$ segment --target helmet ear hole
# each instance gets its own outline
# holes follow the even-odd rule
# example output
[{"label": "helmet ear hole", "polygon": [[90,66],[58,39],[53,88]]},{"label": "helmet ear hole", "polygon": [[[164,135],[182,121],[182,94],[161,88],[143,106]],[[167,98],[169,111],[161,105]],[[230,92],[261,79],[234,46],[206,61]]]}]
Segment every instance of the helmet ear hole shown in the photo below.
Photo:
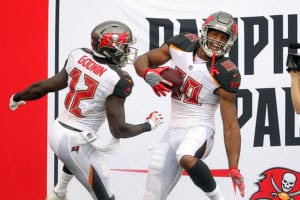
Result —
[{"label": "helmet ear hole", "polygon": [[117,21],[107,21],[98,25],[92,30],[91,35],[91,43],[92,49],[95,53],[95,55],[100,57],[104,57],[110,60],[119,66],[123,66],[127,64],[129,59],[128,60],[129,54],[133,54],[133,57],[136,57],[137,53],[137,49],[130,46],[136,41],[132,34],[132,32],[128,26],[121,22]]}]

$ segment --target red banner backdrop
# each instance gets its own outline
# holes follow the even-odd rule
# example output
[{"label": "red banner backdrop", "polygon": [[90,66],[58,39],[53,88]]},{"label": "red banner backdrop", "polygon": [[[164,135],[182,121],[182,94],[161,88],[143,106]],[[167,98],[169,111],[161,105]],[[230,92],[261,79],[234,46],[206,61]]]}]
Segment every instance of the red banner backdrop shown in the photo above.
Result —
[{"label": "red banner backdrop", "polygon": [[45,199],[47,186],[46,187],[47,167],[47,98],[45,97],[38,101],[27,102],[25,106],[20,107],[14,111],[10,111],[8,105],[10,96],[14,93],[22,90],[33,82],[47,78],[48,68],[47,64],[48,40],[48,1],[30,0],[26,1],[3,1],[0,9],[1,21],[1,79],[0,90],[2,94],[0,108],[2,116],[1,131],[1,143],[0,147],[1,163],[0,167],[1,179],[1,199],[9,199],[38,200]]}]

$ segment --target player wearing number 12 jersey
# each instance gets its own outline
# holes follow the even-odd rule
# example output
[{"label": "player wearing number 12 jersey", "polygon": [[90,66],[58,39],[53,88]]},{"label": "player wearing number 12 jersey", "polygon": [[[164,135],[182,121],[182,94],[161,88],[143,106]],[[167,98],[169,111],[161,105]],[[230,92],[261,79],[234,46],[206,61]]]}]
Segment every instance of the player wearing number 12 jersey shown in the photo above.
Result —
[{"label": "player wearing number 12 jersey", "polygon": [[[136,57],[137,50],[131,46],[135,41],[130,28],[126,25],[117,21],[107,21],[96,26],[91,33],[92,43],[92,49],[83,48],[74,50],[69,54],[64,67],[59,73],[48,79],[33,84],[23,91],[16,93],[11,97],[9,106],[11,110],[15,110],[26,101],[39,99],[50,92],[58,91],[67,87],[68,91],[65,98],[64,104],[65,108],[55,121],[48,135],[49,143],[52,149],[58,157],[64,164],[63,171],[59,180],[52,192],[48,195],[47,200],[66,200],[67,186],[74,175],[88,191],[93,199],[98,200],[115,200],[113,188],[110,182],[109,170],[105,162],[103,152],[110,150],[118,144],[118,138],[129,138],[154,129],[163,122],[162,115],[155,111],[150,114],[143,123],[134,125],[125,122],[125,116],[124,105],[126,98],[132,93],[133,81],[129,74],[121,68],[125,66],[128,62],[133,62]],[[103,146],[96,134],[103,122],[107,119],[110,130],[115,139],[107,146]]]},{"label": "player wearing number 12 jersey", "polygon": [[171,65],[183,79],[183,84],[179,90],[173,90],[171,96],[171,119],[169,128],[157,146],[153,151],[149,166],[149,171],[144,200],[165,200],[180,178],[183,170],[187,172],[194,184],[202,190],[210,200],[224,200],[225,198],[219,189],[214,178],[204,160],[209,154],[213,146],[215,130],[215,114],[219,105],[223,123],[224,140],[228,161],[229,173],[234,183],[239,189],[242,196],[244,196],[244,187],[243,178],[238,169],[241,139],[235,104],[236,93],[239,89],[241,77],[238,68],[229,58],[225,57],[237,38],[237,25],[232,16],[228,13],[220,11],[210,15],[203,24],[200,39],[196,34],[188,33],[182,33],[170,39],[160,47],[149,51],[137,58],[134,64],[137,74],[144,78],[158,96],[163,95],[170,91],[165,85],[165,81],[160,75],[162,68],[158,69],[152,66],[160,66],[170,61]]}]

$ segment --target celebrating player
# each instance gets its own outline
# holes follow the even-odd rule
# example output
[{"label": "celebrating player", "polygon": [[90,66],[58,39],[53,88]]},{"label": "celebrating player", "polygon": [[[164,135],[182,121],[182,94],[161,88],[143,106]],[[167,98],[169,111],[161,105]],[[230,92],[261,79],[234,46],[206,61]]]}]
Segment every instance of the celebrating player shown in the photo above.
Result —
[{"label": "celebrating player", "polygon": [[217,184],[208,167],[203,161],[209,154],[213,146],[215,130],[215,112],[219,104],[223,125],[224,139],[229,168],[229,173],[234,183],[239,189],[241,196],[244,196],[244,186],[243,177],[238,169],[241,141],[240,128],[238,122],[235,101],[237,92],[239,88],[241,79],[239,71],[235,64],[225,56],[230,50],[237,38],[237,25],[232,16],[225,12],[217,12],[210,15],[202,25],[201,37],[191,33],[182,33],[170,39],[160,47],[149,51],[137,58],[134,64],[136,72],[150,85],[158,96],[164,95],[171,90],[167,83],[160,75],[162,69],[155,67],[165,64],[168,60],[172,61],[171,67],[176,69],[179,75],[185,79],[179,91],[172,91],[171,110],[171,121],[168,130],[152,153],[152,158],[149,165],[149,172],[144,200],[165,200],[181,176],[182,170],[186,170],[193,182],[212,200],[225,200],[224,196],[218,188]]},{"label": "celebrating player", "polygon": [[47,198],[47,200],[66,200],[67,187],[73,175],[77,178],[95,200],[115,200],[114,193],[110,181],[109,171],[104,160],[104,155],[102,151],[106,151],[114,147],[106,147],[102,146],[96,133],[99,128],[107,117],[110,130],[115,139],[110,145],[114,145],[118,144],[118,138],[129,138],[154,129],[163,122],[161,114],[157,112],[153,112],[146,118],[146,122],[136,125],[130,124],[125,122],[125,117],[124,104],[126,99],[131,93],[133,85],[133,81],[130,75],[122,69],[128,62],[134,62],[138,50],[131,46],[135,41],[132,32],[128,26],[118,21],[107,21],[96,26],[91,32],[92,44],[91,42],[92,49],[82,48],[73,50],[69,55],[62,70],[57,74],[50,78],[33,84],[23,91],[16,93],[11,97],[9,106],[11,110],[15,110],[26,101],[35,100],[40,98],[51,92],[58,91],[68,87],[68,92],[66,95],[64,103],[65,109],[58,117],[55,121],[48,135],[49,142],[52,149],[58,157],[64,164],[61,176],[57,184]]}]

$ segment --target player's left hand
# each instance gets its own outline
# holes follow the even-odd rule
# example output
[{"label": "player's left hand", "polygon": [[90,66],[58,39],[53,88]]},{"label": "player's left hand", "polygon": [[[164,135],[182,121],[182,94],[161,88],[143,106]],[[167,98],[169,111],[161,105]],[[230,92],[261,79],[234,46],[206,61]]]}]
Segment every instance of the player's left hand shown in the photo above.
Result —
[{"label": "player's left hand", "polygon": [[160,76],[161,72],[169,68],[167,67],[169,66],[163,66],[165,67],[160,67],[152,69],[153,68],[147,68],[144,73],[143,77],[146,82],[151,86],[156,95],[160,97],[161,95],[166,96],[167,92],[168,92],[172,91],[164,85],[167,85],[172,86],[172,83],[164,79]]},{"label": "player's left hand", "polygon": [[238,167],[232,167],[229,169],[229,173],[232,179],[234,187],[234,191],[236,189],[236,185],[237,186],[239,190],[242,197],[244,197],[244,189],[245,191],[244,179],[242,175],[238,169],[236,168]]},{"label": "player's left hand", "polygon": [[151,128],[152,131],[154,129],[157,128],[157,126],[163,123],[163,118],[161,114],[156,111],[153,111],[153,113],[152,111],[146,119],[146,121],[150,124]]},{"label": "player's left hand", "polygon": [[19,105],[21,105],[25,104],[25,101],[21,100],[22,101],[14,101],[13,99],[14,95],[12,95],[10,99],[9,106],[11,110],[16,110],[17,109]]}]

